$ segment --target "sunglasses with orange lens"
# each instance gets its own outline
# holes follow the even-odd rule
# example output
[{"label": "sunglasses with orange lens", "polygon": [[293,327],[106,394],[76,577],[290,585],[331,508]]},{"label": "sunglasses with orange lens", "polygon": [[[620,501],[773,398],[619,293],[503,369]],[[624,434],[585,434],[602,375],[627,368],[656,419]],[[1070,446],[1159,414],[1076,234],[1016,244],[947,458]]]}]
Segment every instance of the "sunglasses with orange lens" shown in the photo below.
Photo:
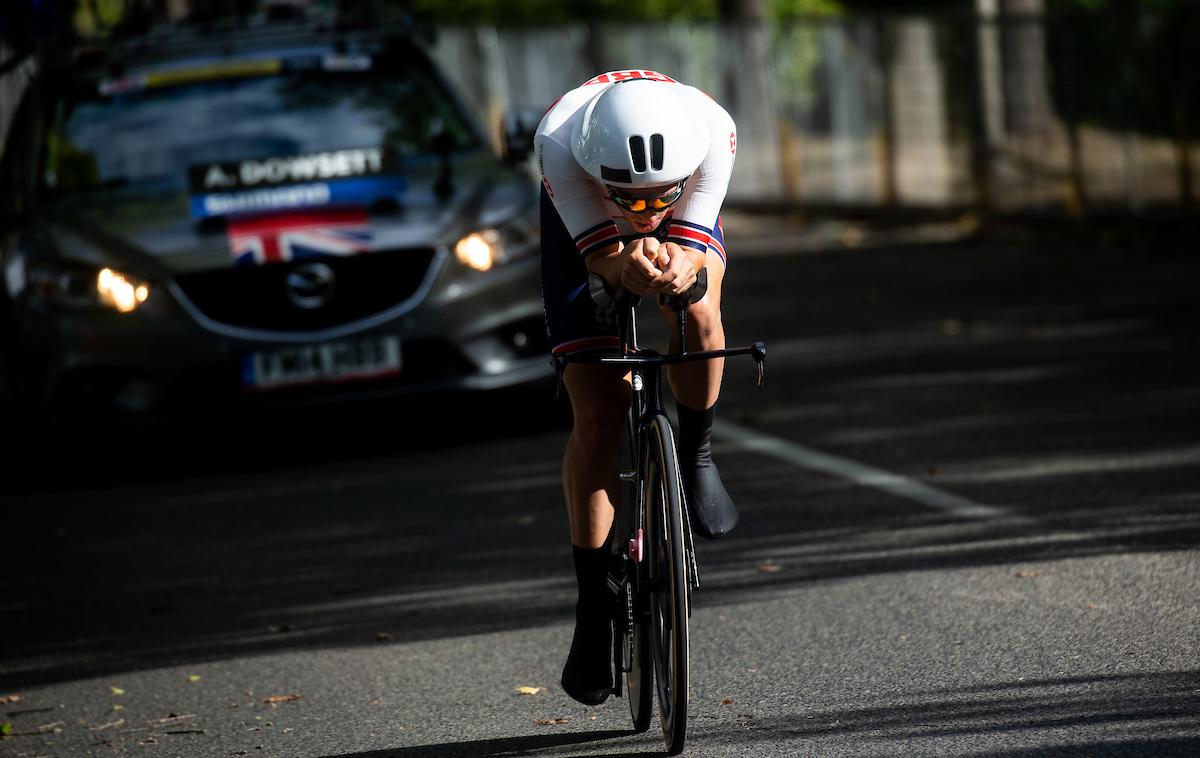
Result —
[{"label": "sunglasses with orange lens", "polygon": [[655,212],[664,210],[675,204],[683,194],[685,182],[680,182],[675,188],[667,193],[651,198],[627,195],[619,189],[609,186],[608,188],[610,199],[621,208],[634,213]]}]

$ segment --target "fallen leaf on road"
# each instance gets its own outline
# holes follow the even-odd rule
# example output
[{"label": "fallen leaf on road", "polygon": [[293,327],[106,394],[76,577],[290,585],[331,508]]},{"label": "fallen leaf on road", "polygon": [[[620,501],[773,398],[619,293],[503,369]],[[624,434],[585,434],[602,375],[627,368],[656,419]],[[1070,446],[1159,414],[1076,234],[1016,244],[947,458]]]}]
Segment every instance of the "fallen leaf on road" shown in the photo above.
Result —
[{"label": "fallen leaf on road", "polygon": [[124,710],[124,706],[119,704],[114,704],[112,707],[112,711],[115,712],[119,712]]},{"label": "fallen leaf on road", "polygon": [[569,719],[563,718],[557,718],[551,719],[535,720],[535,724],[540,725],[550,725],[565,724],[569,723]]},{"label": "fallen leaf on road", "polygon": [[121,688],[113,686],[114,687],[110,687],[112,695],[116,696],[120,696],[126,694],[125,691]]},{"label": "fallen leaf on road", "polygon": [[303,699],[303,696],[295,694],[289,694],[287,695],[282,695],[270,696],[263,700],[264,703],[273,705],[279,703],[295,701]]},{"label": "fallen leaf on road", "polygon": [[154,720],[149,720],[145,723],[150,726],[159,725],[165,725],[177,723],[184,720],[197,718],[195,714],[182,714],[171,713],[167,716]]},{"label": "fallen leaf on road", "polygon": [[546,690],[544,687],[530,686],[520,686],[516,688],[516,693],[523,695],[535,695]]},{"label": "fallen leaf on road", "polygon": [[190,675],[187,680],[191,683],[195,683],[201,681],[201,675]]},{"label": "fallen leaf on road", "polygon": [[782,572],[783,566],[772,561],[766,561],[758,565],[757,570],[760,573],[764,573],[768,574]]},{"label": "fallen leaf on road", "polygon": [[65,721],[57,721],[46,724],[39,725],[37,728],[37,733],[60,733],[65,725]]},{"label": "fallen leaf on road", "polygon": [[393,638],[391,634],[386,632],[378,632],[375,637],[376,641],[384,642],[392,640]]},{"label": "fallen leaf on road", "polygon": [[0,704],[13,704],[21,702],[22,698],[21,694],[11,694],[9,695],[0,696]]},{"label": "fallen leaf on road", "polygon": [[721,701],[722,706],[723,705],[732,705],[734,701],[728,698]]},{"label": "fallen leaf on road", "polygon": [[98,731],[110,728],[121,726],[125,723],[125,719],[121,718],[114,721],[89,727],[89,731]]},{"label": "fallen leaf on road", "polygon": [[1031,579],[1040,576],[1041,572],[1037,570],[1023,570],[1015,572],[1014,576],[1019,579]]},{"label": "fallen leaf on road", "polygon": [[0,723],[0,736],[7,737],[12,734],[12,724],[8,722]]}]

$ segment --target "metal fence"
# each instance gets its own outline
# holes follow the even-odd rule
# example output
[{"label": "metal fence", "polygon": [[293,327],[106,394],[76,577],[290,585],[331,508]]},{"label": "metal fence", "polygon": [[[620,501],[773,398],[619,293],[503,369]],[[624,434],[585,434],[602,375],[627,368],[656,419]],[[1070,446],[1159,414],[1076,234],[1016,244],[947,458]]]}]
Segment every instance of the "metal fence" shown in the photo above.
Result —
[{"label": "metal fence", "polygon": [[[496,132],[505,108],[546,108],[561,94],[601,71],[632,68],[657,70],[703,89],[728,108],[739,125],[739,152],[728,201],[789,207],[979,209],[985,211],[1045,210],[1075,214],[1112,209],[1136,213],[1153,208],[1194,209],[1200,162],[1200,15],[1194,9],[1173,13],[1129,2],[1110,14],[1046,12],[1022,16],[839,16],[776,24],[576,25],[538,28],[442,27],[434,52],[481,117]],[[0,77],[0,146],[19,94],[30,76],[32,61],[12,66],[12,50],[0,50],[6,64]]]},{"label": "metal fence", "polygon": [[1196,194],[1199,150],[1191,125],[1200,122],[1191,70],[1200,70],[1198,30],[1172,34],[1169,20],[1136,10],[1121,16],[834,17],[777,25],[684,24],[572,26],[532,29],[442,28],[435,53],[487,123],[495,127],[506,107],[548,107],[559,95],[601,71],[631,68],[656,70],[703,89],[728,108],[739,125],[739,151],[729,202],[802,207],[976,208],[998,211],[1082,212],[1104,210],[1138,212],[1154,207],[1191,208]]}]

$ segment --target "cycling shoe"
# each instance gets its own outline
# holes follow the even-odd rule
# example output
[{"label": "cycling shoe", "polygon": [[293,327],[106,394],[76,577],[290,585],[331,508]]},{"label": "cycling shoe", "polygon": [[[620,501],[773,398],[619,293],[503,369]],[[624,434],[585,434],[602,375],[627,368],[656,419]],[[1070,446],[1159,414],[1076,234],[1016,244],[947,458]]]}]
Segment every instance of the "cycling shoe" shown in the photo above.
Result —
[{"label": "cycling shoe", "polygon": [[717,539],[725,536],[736,527],[739,519],[738,512],[724,486],[716,466],[709,458],[707,462],[681,461],[681,471],[686,499],[689,509],[693,531],[708,539]]},{"label": "cycling shoe", "polygon": [[614,683],[612,668],[612,620],[614,605],[613,596],[607,584],[610,547],[606,546],[595,549],[572,547],[579,593],[576,609],[576,625],[570,650],[560,681],[564,691],[574,699],[586,705],[598,705],[604,702],[613,691]]},{"label": "cycling shoe", "polygon": [[693,532],[709,539],[717,539],[727,535],[738,524],[738,512],[727,492],[711,456],[711,431],[714,415],[714,407],[699,411],[677,404],[679,424],[679,453],[681,474]]},{"label": "cycling shoe", "polygon": [[560,681],[565,692],[580,703],[591,706],[599,705],[607,700],[614,687],[612,667],[612,623],[610,618],[591,618],[577,612],[577,621],[570,651]]}]

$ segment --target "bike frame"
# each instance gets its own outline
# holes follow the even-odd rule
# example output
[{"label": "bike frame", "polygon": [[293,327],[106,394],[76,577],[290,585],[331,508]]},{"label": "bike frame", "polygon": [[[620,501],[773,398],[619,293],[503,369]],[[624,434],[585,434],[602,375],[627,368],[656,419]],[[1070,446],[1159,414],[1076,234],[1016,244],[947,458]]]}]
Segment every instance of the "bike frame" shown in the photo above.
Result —
[{"label": "bike frame", "polygon": [[[617,309],[617,322],[622,351],[618,354],[554,355],[553,362],[558,373],[560,388],[567,364],[572,363],[625,367],[631,374],[632,389],[631,410],[633,417],[633,463],[636,469],[629,474],[638,485],[636,502],[640,502],[645,486],[641,469],[644,461],[650,424],[658,415],[666,416],[662,395],[661,381],[663,368],[671,365],[746,355],[751,355],[757,366],[756,386],[763,388],[765,378],[765,344],[759,340],[746,347],[686,352],[687,301],[681,296],[668,301],[676,316],[680,350],[676,353],[666,354],[640,348],[637,339],[637,308],[642,298],[626,291],[620,291],[611,306]],[[695,561],[690,516],[685,508],[684,517],[687,524],[686,546],[694,588],[699,588],[699,577]],[[641,532],[643,515],[638,512],[636,528]]]},{"label": "bike frame", "polygon": [[[648,666],[646,647],[640,654],[634,650],[634,627],[645,631],[652,627],[656,636],[662,624],[638,619],[652,607],[649,598],[660,591],[665,580],[687,595],[681,637],[675,636],[674,646],[682,638],[683,663],[678,667],[671,663],[672,688],[682,679],[683,700],[664,693],[664,672],[660,669],[651,677],[658,682],[658,695],[669,755],[682,751],[686,732],[687,630],[691,590],[700,586],[689,512],[679,480],[674,434],[663,405],[662,376],[664,366],[743,355],[752,355],[757,367],[757,387],[763,387],[765,371],[765,345],[758,341],[748,347],[686,352],[687,309],[690,301],[702,297],[704,290],[698,287],[694,293],[665,300],[677,318],[679,351],[668,355],[638,346],[636,309],[642,299],[622,289],[615,296],[597,280],[600,297],[594,289],[592,298],[603,304],[602,295],[610,295],[608,307],[616,307],[620,352],[553,356],[561,388],[568,363],[621,367],[631,374],[632,393],[629,417],[631,468],[620,472],[623,491],[633,484],[634,493],[614,504],[614,545],[621,558],[621,574],[609,577],[610,587],[618,597],[625,597],[625,617],[619,620],[620,634],[614,638],[615,681],[614,694],[621,695],[622,676],[630,673],[631,707],[637,731],[647,728],[651,705],[635,706],[632,691],[634,679],[640,679],[638,701],[651,696],[644,690],[650,674],[633,674],[635,662],[638,667]],[[674,499],[674,507],[683,511],[673,523],[682,526],[683,565],[676,563],[671,575],[687,574],[690,582],[683,588],[673,579],[656,575],[657,561],[645,561],[646,507],[652,443],[670,447],[675,491],[681,496]],[[663,640],[655,638],[653,667],[664,666],[661,655]],[[668,701],[673,704],[670,715],[663,711]],[[679,619],[679,605],[671,612]],[[652,440],[650,434],[660,435],[658,440]]]}]

